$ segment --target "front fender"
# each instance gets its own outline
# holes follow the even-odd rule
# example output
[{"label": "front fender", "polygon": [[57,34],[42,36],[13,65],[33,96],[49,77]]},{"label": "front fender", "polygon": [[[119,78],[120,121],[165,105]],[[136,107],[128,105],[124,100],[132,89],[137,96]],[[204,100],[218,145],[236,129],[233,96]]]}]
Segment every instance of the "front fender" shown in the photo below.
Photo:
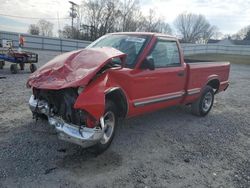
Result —
[{"label": "front fender", "polygon": [[85,89],[78,97],[74,105],[74,108],[77,109],[85,110],[86,111],[97,120],[98,120],[104,115],[105,109],[105,98],[108,91],[111,91],[119,86],[114,82],[109,73],[105,73],[89,84]]},{"label": "front fender", "polygon": [[104,114],[105,106],[105,92],[104,92],[106,87],[107,77],[103,78],[105,79],[99,79],[95,81],[86,87],[84,91],[79,95],[74,105],[74,108],[77,109],[81,109],[86,111],[93,116],[96,120],[100,119],[103,114]]}]

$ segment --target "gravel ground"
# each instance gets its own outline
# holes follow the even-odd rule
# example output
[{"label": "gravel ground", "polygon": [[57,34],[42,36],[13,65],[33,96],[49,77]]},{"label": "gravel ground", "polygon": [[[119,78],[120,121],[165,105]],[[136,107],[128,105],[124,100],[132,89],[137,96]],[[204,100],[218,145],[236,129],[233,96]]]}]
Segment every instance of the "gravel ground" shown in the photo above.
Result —
[{"label": "gravel ground", "polygon": [[[27,104],[31,91],[24,86],[29,75],[28,69],[15,75],[10,74],[8,63],[4,70],[0,70],[0,76],[7,77],[0,80],[0,187],[101,187],[226,187],[250,187],[250,91],[250,66],[244,65],[232,65],[230,87],[227,91],[216,96],[214,108],[206,118],[199,118],[191,115],[189,107],[174,107],[139,117],[120,122],[116,136],[110,148],[101,155],[97,156],[87,150],[75,145],[58,140],[55,131],[44,121],[39,120],[36,124],[32,117]],[[52,52],[39,52],[40,61],[39,67],[58,53]]]}]

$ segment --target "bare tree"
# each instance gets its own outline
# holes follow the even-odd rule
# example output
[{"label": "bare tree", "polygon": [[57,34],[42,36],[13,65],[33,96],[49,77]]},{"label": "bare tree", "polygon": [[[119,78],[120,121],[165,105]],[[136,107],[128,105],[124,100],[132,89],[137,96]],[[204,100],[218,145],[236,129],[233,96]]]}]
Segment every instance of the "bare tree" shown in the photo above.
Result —
[{"label": "bare tree", "polygon": [[183,38],[182,40],[185,42],[189,42],[193,43],[203,40],[201,41],[206,41],[212,37],[215,29],[215,27],[210,25],[210,24],[205,17],[206,16],[189,13],[182,13],[176,18],[174,24],[175,22],[176,29],[179,31]]},{"label": "bare tree", "polygon": [[225,35],[221,32],[219,30],[216,26],[213,33],[213,36],[210,38],[216,40],[221,40],[225,38]]},{"label": "bare tree", "polygon": [[172,34],[172,30],[169,24],[163,21],[164,20],[160,20],[159,19],[158,24],[155,30],[156,30],[156,32],[168,34],[172,35],[170,34]]},{"label": "bare tree", "polygon": [[67,25],[66,24],[62,30],[59,30],[59,36],[62,38],[67,38],[78,39],[82,39],[80,31],[75,27],[73,27],[73,32],[72,30],[72,26]]},{"label": "bare tree", "polygon": [[120,22],[119,20],[120,25],[119,30],[128,32],[131,31],[136,31],[141,29],[143,24],[144,18],[141,13],[140,8],[139,1],[137,0],[125,0],[121,1],[119,9],[120,17]]},{"label": "bare tree", "polygon": [[144,17],[143,25],[142,29],[140,29],[141,31],[152,32],[156,32],[168,34],[172,34],[172,30],[169,24],[164,21],[163,18],[160,18],[156,16],[156,12],[152,9],[150,9],[149,12],[148,16]]},{"label": "bare tree", "polygon": [[232,35],[232,39],[241,40],[243,40],[246,36],[247,34],[250,30],[250,25],[248,26],[247,26],[239,30],[236,34]]},{"label": "bare tree", "polygon": [[68,25],[65,25],[62,30],[59,30],[58,33],[60,38],[73,38],[72,35],[72,27]]},{"label": "bare tree", "polygon": [[38,21],[37,26],[38,26],[40,31],[40,35],[45,36],[49,36],[49,37],[53,36],[53,23],[50,22],[46,20],[42,19]]},{"label": "bare tree", "polygon": [[250,40],[250,29],[249,29],[244,39],[245,40]]},{"label": "bare tree", "polygon": [[86,17],[85,16],[85,21],[86,25],[89,25],[92,29],[90,30],[91,40],[93,40],[99,37],[100,36],[99,31],[102,26],[102,21],[104,17],[105,14],[106,2],[105,0],[86,0],[88,1],[84,1],[82,5],[82,9],[85,13]]},{"label": "bare tree", "polygon": [[119,10],[117,6],[117,1],[113,0],[106,0],[106,2],[103,13],[102,18],[100,22],[99,35],[100,36],[104,35],[104,34],[116,31],[116,25],[117,19],[119,16]]},{"label": "bare tree", "polygon": [[28,33],[32,35],[39,35],[40,32],[39,27],[35,24],[30,24],[29,26]]},{"label": "bare tree", "polygon": [[[153,10],[150,10],[149,15],[146,17],[143,16],[140,9],[139,0],[85,0],[80,7],[79,19],[81,27],[80,32],[84,39],[90,40],[94,40],[107,33],[121,31],[142,31],[161,32],[171,34],[171,29],[169,25],[163,21],[163,19],[158,18]],[[68,37],[68,33],[69,29],[65,27],[63,31],[61,31],[60,35]]]},{"label": "bare tree", "polygon": [[156,29],[159,23],[159,20],[157,19],[155,11],[152,9],[150,9],[149,12],[148,17],[147,15],[144,19],[144,30],[148,32],[156,32]]}]

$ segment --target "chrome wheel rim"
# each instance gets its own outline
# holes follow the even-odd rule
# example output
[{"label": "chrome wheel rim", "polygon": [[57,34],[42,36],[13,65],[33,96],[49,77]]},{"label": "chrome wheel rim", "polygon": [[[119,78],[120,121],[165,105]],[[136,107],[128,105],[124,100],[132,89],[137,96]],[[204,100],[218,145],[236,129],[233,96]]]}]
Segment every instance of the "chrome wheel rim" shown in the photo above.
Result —
[{"label": "chrome wheel rim", "polygon": [[111,138],[113,134],[115,123],[115,116],[113,112],[110,111],[104,114],[106,115],[103,116],[104,124],[104,132],[103,137],[100,142],[102,143],[100,144],[106,144]]},{"label": "chrome wheel rim", "polygon": [[202,108],[204,112],[207,112],[210,108],[212,104],[213,98],[212,93],[210,92],[208,92],[204,97],[202,104]]}]

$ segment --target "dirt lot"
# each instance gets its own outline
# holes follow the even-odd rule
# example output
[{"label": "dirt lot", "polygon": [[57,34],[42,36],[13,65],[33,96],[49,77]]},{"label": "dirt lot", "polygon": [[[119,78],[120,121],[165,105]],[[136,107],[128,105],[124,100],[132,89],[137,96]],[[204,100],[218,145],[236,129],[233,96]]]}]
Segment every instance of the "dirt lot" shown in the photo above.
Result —
[{"label": "dirt lot", "polygon": [[[118,128],[116,136],[109,150],[102,155],[96,156],[88,150],[84,150],[75,145],[58,140],[54,130],[44,121],[35,122],[32,118],[27,104],[31,91],[25,87],[26,80],[29,75],[28,70],[12,76],[9,71],[9,65],[0,71],[0,77],[5,75],[6,79],[0,79],[0,187],[100,187],[226,187],[250,187],[250,65],[232,65],[231,76],[231,85],[227,92],[217,95],[214,108],[206,118],[200,118],[192,116],[188,107],[175,107],[121,122]],[[57,53],[40,52],[40,66]]]}]

